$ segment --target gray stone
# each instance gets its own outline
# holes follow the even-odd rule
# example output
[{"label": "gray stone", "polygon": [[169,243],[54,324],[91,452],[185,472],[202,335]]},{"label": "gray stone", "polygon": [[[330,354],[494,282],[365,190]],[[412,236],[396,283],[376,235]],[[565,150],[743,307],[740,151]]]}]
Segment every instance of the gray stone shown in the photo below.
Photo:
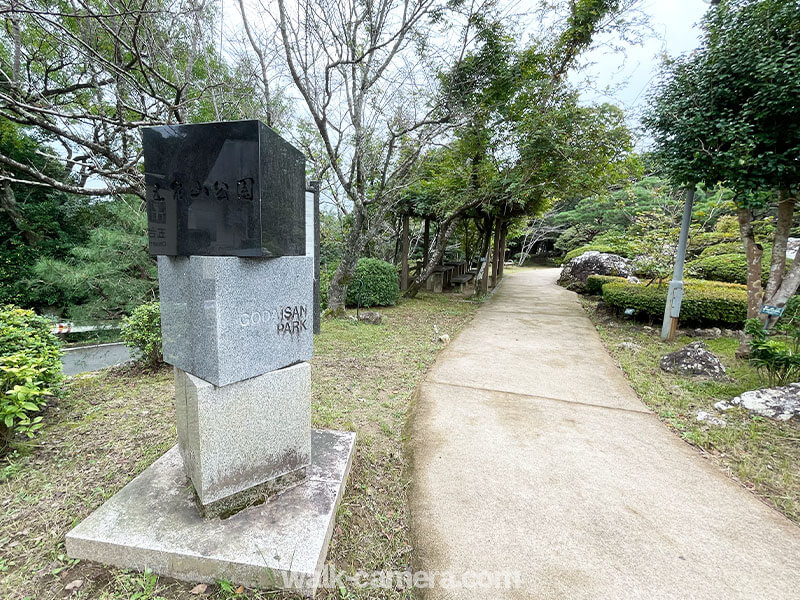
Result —
[{"label": "gray stone", "polygon": [[633,342],[627,341],[626,342],[622,342],[617,345],[618,349],[627,351],[635,353],[640,351],[641,347]]},{"label": "gray stone", "polygon": [[785,386],[748,391],[734,398],[728,402],[721,401],[715,404],[715,408],[722,411],[731,409],[736,406],[740,406],[760,416],[781,421],[787,421],[793,418],[800,418],[800,383],[792,383]]},{"label": "gray stone", "polygon": [[359,313],[359,321],[369,324],[376,325],[381,324],[382,320],[382,316],[380,313],[373,311],[365,311]]},{"label": "gray stone", "polygon": [[661,369],[667,372],[693,376],[701,376],[719,380],[725,376],[725,369],[718,357],[709,351],[703,342],[693,342],[679,350],[662,357],[660,363]]},{"label": "gray stone", "polygon": [[705,411],[699,411],[696,416],[696,420],[699,422],[704,422],[709,424],[713,426],[726,427],[727,424],[725,420],[711,414]]},{"label": "gray stone", "polygon": [[293,589],[307,595],[314,595],[326,556],[337,508],[342,496],[354,449],[355,433],[313,430],[312,439],[312,463],[307,481],[260,505],[248,508],[227,519],[203,519],[196,510],[177,446],[173,448],[66,535],[66,546],[69,557],[140,570],[149,569],[158,574],[187,581],[210,583],[222,579],[251,588]]},{"label": "gray stone", "polygon": [[595,251],[589,251],[572,259],[563,267],[561,275],[557,283],[562,286],[574,291],[582,292],[585,288],[586,282],[589,275],[610,275],[622,277],[628,277],[631,273],[630,260],[614,254],[602,253]]},{"label": "gray stone", "polygon": [[179,447],[187,473],[194,487],[203,514],[211,515],[228,512],[283,490],[302,481],[310,461],[310,364],[301,363],[219,388],[176,367],[175,372],[175,399]]},{"label": "gray stone", "polygon": [[206,256],[174,257],[158,256],[158,263],[164,360],[169,363],[219,387],[310,359],[312,355],[313,331],[313,257],[285,257],[269,259]]}]

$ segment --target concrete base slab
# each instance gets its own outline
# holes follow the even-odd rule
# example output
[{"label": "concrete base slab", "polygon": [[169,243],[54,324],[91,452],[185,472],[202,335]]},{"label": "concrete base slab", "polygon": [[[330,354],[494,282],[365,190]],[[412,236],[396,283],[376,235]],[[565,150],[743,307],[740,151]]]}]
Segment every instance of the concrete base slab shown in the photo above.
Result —
[{"label": "concrete base slab", "polygon": [[253,588],[272,589],[290,589],[313,596],[325,560],[338,505],[342,496],[354,452],[355,433],[323,430],[312,430],[312,462],[307,481],[257,506],[248,508],[227,519],[203,519],[198,511],[176,445],[65,536],[67,552],[70,557],[141,570],[146,568],[159,574],[187,581],[209,583],[222,579]]}]

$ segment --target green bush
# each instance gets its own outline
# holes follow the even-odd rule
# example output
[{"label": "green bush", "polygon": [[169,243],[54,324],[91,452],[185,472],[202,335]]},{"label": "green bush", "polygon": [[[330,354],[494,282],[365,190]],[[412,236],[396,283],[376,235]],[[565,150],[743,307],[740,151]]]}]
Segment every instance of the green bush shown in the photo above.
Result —
[{"label": "green bush", "polygon": [[[747,311],[747,294],[745,286],[734,284],[694,280],[687,280],[684,285],[684,294],[681,306],[681,322],[703,325],[713,325],[739,327],[745,322]],[[619,310],[632,309],[653,319],[661,319],[664,313],[668,286],[647,285],[624,282],[613,282],[602,285],[603,301]]]},{"label": "green bush", "polygon": [[135,308],[129,317],[124,318],[121,327],[121,336],[127,347],[139,350],[141,360],[150,367],[156,367],[163,361],[162,350],[162,339],[160,313],[160,302],[149,302]]},{"label": "green bush", "polygon": [[0,308],[0,440],[6,441],[19,432],[30,437],[43,426],[42,416],[35,416],[46,404],[48,397],[53,396],[57,385],[62,381],[60,344],[56,336],[52,334],[50,322],[32,311],[8,305]]},{"label": "green bush", "polygon": [[787,330],[767,332],[759,319],[748,319],[745,326],[745,333],[749,336],[750,362],[761,374],[766,374],[769,386],[784,385],[796,381],[800,371],[800,330],[795,326]]},{"label": "green bush", "polygon": [[[747,280],[747,260],[745,254],[741,252],[728,254],[709,255],[703,256],[687,264],[687,270],[690,276],[701,279],[731,283],[735,283],[745,285]],[[765,248],[762,259],[762,284],[766,285],[769,275],[771,256],[771,248]],[[793,262],[787,259],[787,268]]]},{"label": "green bush", "polygon": [[358,262],[353,277],[348,286],[346,301],[347,305],[354,306],[358,303],[360,293],[360,304],[365,307],[394,305],[399,297],[399,286],[397,272],[392,264],[378,259],[368,258],[361,258]]},{"label": "green bush", "polygon": [[725,242],[706,247],[700,253],[700,257],[714,256],[730,254],[743,254],[743,244],[739,241],[733,241],[729,242]]},{"label": "green bush", "polygon": [[607,275],[589,275],[587,279],[584,291],[586,294],[593,295],[602,295],[602,288],[606,283],[617,282],[623,282],[627,281],[626,278]]}]

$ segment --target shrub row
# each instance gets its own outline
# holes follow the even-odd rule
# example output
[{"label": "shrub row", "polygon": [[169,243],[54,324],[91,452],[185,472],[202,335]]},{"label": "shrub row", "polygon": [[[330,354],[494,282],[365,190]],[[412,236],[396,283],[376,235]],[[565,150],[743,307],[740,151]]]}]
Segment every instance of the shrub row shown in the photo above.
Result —
[{"label": "shrub row", "polygon": [[583,292],[590,295],[602,295],[602,288],[606,283],[617,282],[624,282],[628,280],[626,278],[608,275],[589,275]]},{"label": "shrub row", "polygon": [[0,441],[6,441],[17,432],[32,437],[34,432],[43,426],[42,417],[37,415],[46,404],[48,397],[55,395],[55,388],[62,381],[60,342],[50,331],[51,325],[47,319],[36,315],[33,311],[12,306],[0,306]]},{"label": "shrub row", "polygon": [[[684,285],[684,294],[681,306],[681,322],[702,325],[713,325],[735,327],[741,327],[746,319],[747,309],[747,294],[745,286],[709,281],[687,280]],[[626,282],[610,282],[602,286],[603,301],[618,310],[633,309],[638,313],[658,320],[663,317],[666,301],[668,285],[638,284]]]}]

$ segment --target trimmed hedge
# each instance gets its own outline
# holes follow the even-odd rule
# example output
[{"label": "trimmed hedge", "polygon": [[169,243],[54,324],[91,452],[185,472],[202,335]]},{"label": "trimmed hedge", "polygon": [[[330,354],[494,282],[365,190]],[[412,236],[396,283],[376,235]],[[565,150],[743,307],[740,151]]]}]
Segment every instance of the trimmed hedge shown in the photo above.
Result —
[{"label": "trimmed hedge", "polygon": [[400,295],[398,277],[396,269],[391,263],[377,259],[368,258],[360,258],[353,276],[348,287],[346,300],[347,306],[357,306],[360,292],[360,303],[362,307],[381,306],[395,305]]},{"label": "trimmed hedge", "polygon": [[[681,321],[701,325],[714,325],[740,328],[746,319],[747,309],[747,294],[746,287],[741,285],[697,280],[687,280],[684,284],[684,294],[681,306]],[[658,320],[663,317],[666,301],[668,285],[636,284],[625,282],[612,282],[604,284],[602,288],[604,302],[618,310],[633,308],[636,312]]]},{"label": "trimmed hedge", "polygon": [[617,282],[627,282],[626,278],[608,275],[589,275],[583,292],[590,295],[602,295],[602,288],[606,283]]}]

